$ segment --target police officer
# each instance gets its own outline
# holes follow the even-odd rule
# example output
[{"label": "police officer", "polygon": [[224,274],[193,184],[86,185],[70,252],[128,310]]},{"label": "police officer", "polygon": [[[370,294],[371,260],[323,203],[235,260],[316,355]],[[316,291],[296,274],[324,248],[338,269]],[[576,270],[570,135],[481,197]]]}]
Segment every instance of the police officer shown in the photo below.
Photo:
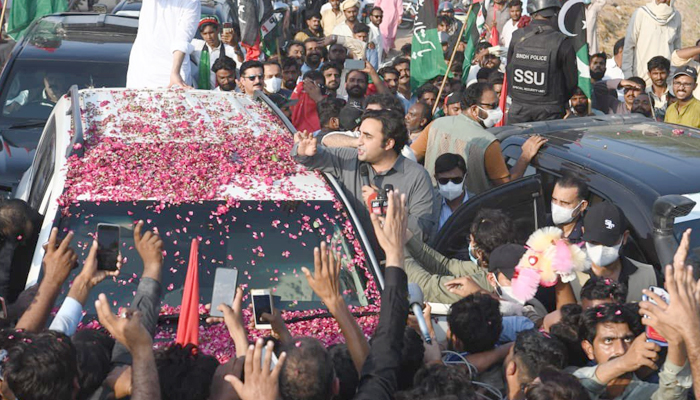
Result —
[{"label": "police officer", "polygon": [[557,15],[561,7],[561,0],[530,0],[527,5],[527,9],[533,19],[529,26],[514,32],[508,52],[507,77],[512,104],[507,119],[508,124],[535,121],[560,119],[565,116],[567,102],[572,96],[577,86],[577,75],[576,56],[572,41],[556,27]]}]

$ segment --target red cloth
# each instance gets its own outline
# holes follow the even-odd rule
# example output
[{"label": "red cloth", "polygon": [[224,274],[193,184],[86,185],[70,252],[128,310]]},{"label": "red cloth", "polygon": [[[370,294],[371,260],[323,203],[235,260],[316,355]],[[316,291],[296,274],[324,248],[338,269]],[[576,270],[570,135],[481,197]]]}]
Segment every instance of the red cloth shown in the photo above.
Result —
[{"label": "red cloth", "polygon": [[300,131],[306,131],[310,133],[314,132],[320,129],[320,121],[318,116],[316,103],[303,89],[303,81],[297,84],[291,96],[291,99],[299,99],[298,103],[292,107],[292,115],[291,122],[296,129]]},{"label": "red cloth", "polygon": [[246,52],[246,61],[255,60],[259,60],[261,54],[260,45],[260,41],[258,40],[254,46],[250,46],[246,44],[242,43],[240,44],[245,48]]},{"label": "red cloth", "polygon": [[507,98],[508,94],[507,85],[507,78],[505,72],[500,96],[499,103],[499,107],[503,112],[503,116],[501,120],[496,125],[496,127],[500,127],[505,125],[506,115]]},{"label": "red cloth", "polygon": [[199,313],[199,293],[198,270],[198,247],[199,241],[195,238],[192,240],[187,273],[183,293],[180,313],[176,337],[176,342],[184,347],[188,344],[198,345]]},{"label": "red cloth", "polygon": [[524,28],[525,27],[529,25],[531,21],[531,18],[528,16],[522,16],[520,20],[518,22],[518,29]]},{"label": "red cloth", "polygon": [[494,5],[493,20],[493,22],[490,31],[490,38],[489,43],[493,46],[499,46],[499,33],[497,27],[497,13]]}]

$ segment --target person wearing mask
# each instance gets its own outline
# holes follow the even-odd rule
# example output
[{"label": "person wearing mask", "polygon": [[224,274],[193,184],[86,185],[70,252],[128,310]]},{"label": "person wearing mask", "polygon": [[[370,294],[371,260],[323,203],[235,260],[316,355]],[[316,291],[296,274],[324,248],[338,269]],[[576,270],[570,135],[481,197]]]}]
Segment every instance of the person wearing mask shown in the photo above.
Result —
[{"label": "person wearing mask", "polygon": [[581,88],[577,88],[569,102],[570,106],[564,119],[573,118],[592,116],[595,115],[593,112],[589,111],[589,100],[588,98]]},{"label": "person wearing mask", "polygon": [[343,13],[345,17],[345,20],[335,26],[332,32],[333,35],[343,36],[353,38],[353,29],[358,22],[357,18],[359,11],[359,7],[360,3],[359,0],[345,0],[341,3],[340,8]]},{"label": "person wearing mask", "polygon": [[282,69],[279,63],[275,61],[268,61],[263,64],[264,72],[264,90],[266,94],[278,93],[284,97],[289,98],[291,95],[291,91],[282,88]]},{"label": "person wearing mask", "polygon": [[461,29],[462,22],[455,18],[455,12],[453,3],[449,1],[442,1],[438,8],[438,16],[447,18],[448,24],[447,29],[444,31],[449,35],[458,35]]},{"label": "person wearing mask", "polygon": [[[604,201],[590,207],[583,219],[583,232],[582,239],[585,243],[585,249],[591,262],[591,269],[579,275],[579,279],[572,282],[572,286],[576,286],[575,282],[586,283],[581,279],[581,275],[596,276],[602,278],[609,278],[625,285],[628,289],[627,302],[637,302],[642,300],[642,290],[658,284],[657,276],[653,266],[636,261],[624,256],[621,248],[627,242],[629,235],[627,221],[623,213],[619,208],[608,201]],[[574,293],[580,293],[580,288],[574,287]]]},{"label": "person wearing mask", "polygon": [[262,91],[264,87],[264,68],[262,62],[252,60],[250,61],[245,61],[240,68],[240,78],[238,81],[238,85],[243,93],[251,99],[254,95],[256,90]]},{"label": "person wearing mask", "polygon": [[514,32],[507,56],[507,66],[508,92],[512,99],[507,120],[508,124],[536,121],[562,119],[566,113],[566,106],[578,85],[577,60],[572,40],[555,28],[553,24],[561,6],[560,0],[529,0],[527,7],[529,14],[534,16],[529,26]]},{"label": "person wearing mask", "polygon": [[426,104],[422,102],[418,102],[410,107],[404,118],[409,136],[409,143],[416,139],[423,130],[432,120],[431,113],[431,108]]},{"label": "person wearing mask", "polygon": [[309,70],[320,70],[321,65],[324,59],[324,47],[320,44],[318,40],[314,38],[308,38],[304,43],[306,58],[305,56],[305,61],[301,68],[302,75],[306,74]]},{"label": "person wearing mask", "polygon": [[645,80],[648,86],[652,84],[647,68],[648,61],[655,56],[661,56],[670,60],[673,51],[681,48],[681,14],[673,8],[671,0],[651,0],[643,6],[636,9],[630,18],[624,44],[622,68],[625,78],[638,76]]},{"label": "person wearing mask", "polygon": [[219,39],[220,27],[218,19],[214,16],[205,16],[200,20],[198,30],[203,39],[193,39],[191,43],[193,47],[192,56],[192,60],[194,64],[192,70],[193,79],[198,89],[209,90],[216,87],[216,77],[211,67],[220,56],[235,56],[234,48],[225,44]]},{"label": "person wearing mask", "polygon": [[327,93],[328,97],[337,97],[337,92],[340,86],[340,79],[342,72],[342,68],[336,64],[332,62],[325,62],[321,68],[321,72],[325,80],[325,86]]},{"label": "person wearing mask", "polygon": [[641,114],[648,118],[653,118],[652,107],[653,109],[653,100],[647,93],[642,93],[637,96],[634,100],[632,106],[631,112]]},{"label": "person wearing mask", "polygon": [[197,22],[201,17],[201,5],[199,0],[173,0],[168,2],[156,1],[144,2],[140,11],[138,32],[130,53],[126,82],[126,88],[152,88],[177,86],[185,88],[192,87],[190,55],[193,49],[191,43],[197,29]]},{"label": "person wearing mask", "polygon": [[300,68],[300,64],[297,63],[296,60],[292,58],[287,58],[289,59],[285,60],[282,66],[282,72],[283,88],[287,90],[292,91],[296,88],[297,82],[301,75]]},{"label": "person wearing mask", "polygon": [[436,201],[439,205],[439,217],[437,227],[438,232],[447,220],[459,206],[467,201],[469,197],[465,185],[467,173],[467,168],[463,157],[457,154],[450,153],[446,153],[438,157],[435,164],[435,179],[438,184],[438,192],[440,196],[437,196]]},{"label": "person wearing mask", "polygon": [[345,21],[345,17],[344,13],[340,10],[340,0],[329,0],[331,8],[322,12],[321,24],[323,31],[324,36],[328,36],[333,34],[335,27],[339,25]]},{"label": "person wearing mask", "polygon": [[581,243],[583,232],[583,216],[589,204],[587,199],[590,193],[587,184],[580,179],[568,174],[566,174],[557,180],[552,193],[551,214],[548,219],[548,224],[555,226],[563,231],[563,236],[568,239],[570,243]]},{"label": "person wearing mask", "polygon": [[673,90],[677,101],[668,106],[665,118],[665,122],[688,126],[696,128],[700,128],[700,101],[694,97],[693,93],[697,88],[697,73],[696,69],[690,66],[686,66],[677,70],[673,76]]},{"label": "person wearing mask", "polygon": [[320,13],[316,11],[311,11],[306,16],[306,20],[307,28],[304,29],[296,33],[294,40],[299,42],[303,42],[309,38],[316,38],[316,39],[324,37],[323,29],[321,26],[321,20],[322,18]]},{"label": "person wearing mask", "polygon": [[418,138],[411,146],[418,160],[422,161],[430,174],[434,175],[435,160],[442,154],[447,152],[463,155],[466,159],[469,173],[467,177],[467,189],[470,193],[479,194],[494,186],[506,183],[522,176],[529,163],[546,140],[538,136],[531,137],[523,145],[522,154],[513,168],[509,171],[501,153],[500,144],[494,135],[485,129],[492,127],[501,119],[502,113],[498,106],[498,99],[491,85],[479,82],[467,88],[462,97],[462,114],[452,117],[440,117],[427,126]]},{"label": "person wearing mask", "polygon": [[647,64],[648,75],[652,84],[646,88],[646,93],[654,100],[654,114],[657,120],[662,121],[664,120],[669,98],[669,88],[667,82],[670,72],[670,60],[662,56],[657,56],[650,59]]},{"label": "person wearing mask", "polygon": [[236,64],[234,60],[227,56],[220,56],[212,66],[212,71],[214,72],[216,79],[216,91],[236,91]]}]

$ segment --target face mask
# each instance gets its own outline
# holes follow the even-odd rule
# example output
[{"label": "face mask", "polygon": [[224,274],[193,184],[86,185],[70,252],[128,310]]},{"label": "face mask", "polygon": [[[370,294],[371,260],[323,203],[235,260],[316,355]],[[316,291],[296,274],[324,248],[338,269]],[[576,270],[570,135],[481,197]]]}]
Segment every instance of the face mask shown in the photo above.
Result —
[{"label": "face mask", "polygon": [[622,243],[611,247],[600,245],[592,245],[586,242],[586,248],[589,259],[597,266],[605,266],[609,265],[619,258],[619,251]]},{"label": "face mask", "polygon": [[463,192],[463,184],[458,184],[450,181],[446,184],[439,184],[438,187],[440,195],[446,199],[447,201],[451,201],[459,197]]},{"label": "face mask", "polygon": [[[487,117],[481,120],[483,124],[486,128],[490,128],[494,126],[499,122],[500,122],[503,117],[503,113],[501,109],[497,108],[492,110],[487,110],[477,106],[478,109],[483,111],[487,113]],[[482,118],[476,116],[480,119]]]},{"label": "face mask", "polygon": [[558,205],[553,202],[551,204],[552,216],[553,224],[558,225],[567,224],[573,221],[575,217],[575,211],[579,208],[582,203],[582,200],[575,208],[571,209],[566,208]]},{"label": "face mask", "polygon": [[497,276],[493,273],[493,278],[497,286],[496,291],[500,298],[504,301],[515,303],[522,305],[524,305],[524,301],[522,301],[516,297],[513,293],[513,288],[510,286],[502,286],[498,281]]},{"label": "face mask", "polygon": [[479,266],[480,264],[478,259],[474,256],[473,252],[474,248],[470,241],[469,248],[469,255],[470,259],[475,265]]},{"label": "face mask", "polygon": [[278,77],[273,77],[264,81],[265,85],[265,89],[270,93],[277,93],[281,88],[282,83],[282,79]]}]

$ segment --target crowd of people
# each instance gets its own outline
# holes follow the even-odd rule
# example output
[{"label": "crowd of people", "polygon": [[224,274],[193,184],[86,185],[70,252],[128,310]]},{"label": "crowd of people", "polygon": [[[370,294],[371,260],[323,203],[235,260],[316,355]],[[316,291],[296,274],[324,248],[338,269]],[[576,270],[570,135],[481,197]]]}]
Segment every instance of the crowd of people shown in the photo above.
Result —
[{"label": "crowd of people", "polygon": [[[378,327],[368,341],[340,291],[340,259],[325,242],[317,245],[313,270],[302,268],[306,281],[337,322],[346,343],[327,348],[316,338],[291,336],[279,311],[264,317],[271,322],[274,340],[251,342],[242,315],[244,290],[238,287],[232,304],[212,304],[225,315],[206,322],[225,324],[235,345],[235,357],[222,365],[190,343],[153,347],[162,291],[163,243],[157,232],[147,231],[142,220],[134,228],[134,244],[144,266],[131,308],[115,314],[103,293],[94,304],[102,329],[78,329],[91,289],[118,273],[98,269],[94,242],[62,305],[54,304],[76,261],[71,232],[61,240],[55,228],[45,248],[42,282],[30,290],[0,275],[0,290],[10,300],[0,333],[0,396],[12,400],[73,400],[118,398],[190,400],[473,399],[686,399],[700,392],[700,323],[700,284],[687,264],[691,231],[685,232],[672,264],[660,270],[625,255],[630,233],[625,211],[609,202],[591,203],[589,189],[581,177],[563,173],[554,186],[547,224],[556,240],[581,246],[588,268],[557,275],[553,284],[541,285],[528,297],[515,284],[527,274],[522,261],[550,257],[551,265],[572,263],[543,253],[529,258],[531,232],[525,232],[501,209],[481,209],[472,222],[460,258],[448,258],[428,245],[458,207],[477,194],[519,178],[547,140],[535,134],[526,141],[514,165],[505,164],[499,140],[487,129],[499,124],[574,118],[604,114],[640,114],[649,119],[700,128],[698,76],[700,45],[683,49],[680,44],[681,16],[668,0],[652,0],[632,14],[626,36],[615,43],[611,59],[598,46],[595,17],[606,0],[588,3],[591,95],[580,84],[573,42],[555,28],[561,2],[553,0],[493,0],[484,16],[486,23],[469,68],[454,64],[448,77],[438,75],[418,87],[411,87],[411,45],[394,50],[383,29],[384,9],[354,0],[334,0],[305,12],[304,23],[275,55],[250,58],[251,47],[241,45],[238,28],[223,25],[213,16],[200,17],[199,0],[144,2],[127,78],[127,87],[170,87],[239,92],[253,99],[263,91],[297,128],[291,157],[304,167],[333,175],[339,182],[384,266]],[[0,204],[1,249],[21,256],[18,238],[37,235],[37,214],[17,199]],[[464,23],[454,16],[459,4],[439,3],[437,26],[447,62],[466,47],[458,36]],[[438,338],[429,302],[449,305],[445,338]],[[424,295],[423,315],[410,315],[407,284],[418,284]],[[61,307],[48,325],[53,306]]]}]

